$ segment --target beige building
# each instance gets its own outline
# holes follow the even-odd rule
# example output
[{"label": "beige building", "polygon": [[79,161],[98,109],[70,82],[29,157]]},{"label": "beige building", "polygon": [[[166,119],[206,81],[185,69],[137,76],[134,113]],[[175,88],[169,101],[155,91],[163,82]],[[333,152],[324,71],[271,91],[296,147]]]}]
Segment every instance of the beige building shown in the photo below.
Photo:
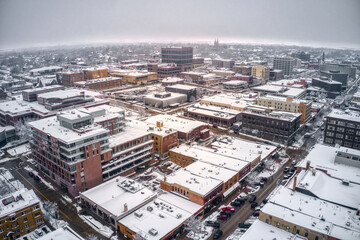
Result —
[{"label": "beige building", "polygon": [[118,77],[122,78],[122,83],[129,83],[138,85],[145,84],[150,81],[153,81],[158,79],[158,75],[156,73],[152,72],[144,71],[124,70],[112,70],[111,69],[110,74],[112,77]]},{"label": "beige building", "polygon": [[264,82],[267,83],[265,82],[269,81],[270,72],[270,68],[262,65],[256,65],[258,66],[253,66],[251,69],[251,75],[256,77],[260,77],[263,78]]},{"label": "beige building", "polygon": [[292,112],[297,113],[297,112],[302,114],[300,122],[303,124],[307,122],[311,117],[311,110],[312,102],[310,101],[305,100],[295,99],[291,97],[280,97],[271,95],[267,95],[265,96],[258,96],[257,103],[258,105],[268,107],[274,108],[278,110]]}]

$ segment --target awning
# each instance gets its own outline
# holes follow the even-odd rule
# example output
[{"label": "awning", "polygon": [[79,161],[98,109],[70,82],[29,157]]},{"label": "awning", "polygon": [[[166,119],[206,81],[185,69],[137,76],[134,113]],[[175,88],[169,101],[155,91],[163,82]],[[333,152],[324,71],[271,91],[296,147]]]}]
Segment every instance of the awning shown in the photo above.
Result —
[{"label": "awning", "polygon": [[235,184],[226,191],[224,192],[223,196],[226,197],[232,193],[235,189],[237,189],[238,186],[239,188],[239,182],[236,182]]}]

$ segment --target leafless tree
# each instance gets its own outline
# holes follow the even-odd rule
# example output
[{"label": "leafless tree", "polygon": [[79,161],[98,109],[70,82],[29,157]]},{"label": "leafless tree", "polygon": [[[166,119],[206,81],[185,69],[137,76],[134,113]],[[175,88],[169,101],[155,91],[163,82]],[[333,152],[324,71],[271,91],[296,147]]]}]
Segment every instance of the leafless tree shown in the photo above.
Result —
[{"label": "leafless tree", "polygon": [[201,220],[200,218],[192,217],[188,219],[184,224],[185,230],[187,230],[193,232],[194,234],[199,233],[201,233]]},{"label": "leafless tree", "polygon": [[89,240],[99,240],[99,238],[93,234],[89,234],[91,235],[88,235],[86,239]]}]

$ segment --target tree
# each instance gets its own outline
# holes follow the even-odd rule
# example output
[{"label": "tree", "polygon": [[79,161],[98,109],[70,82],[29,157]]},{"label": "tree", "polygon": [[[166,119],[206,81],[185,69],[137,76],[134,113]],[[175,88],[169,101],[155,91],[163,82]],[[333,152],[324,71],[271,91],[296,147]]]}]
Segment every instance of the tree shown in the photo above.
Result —
[{"label": "tree", "polygon": [[19,121],[14,125],[15,129],[18,136],[21,140],[25,140],[27,141],[31,139],[32,133],[31,128],[27,122]]},{"label": "tree", "polygon": [[185,230],[193,232],[194,234],[201,233],[201,229],[202,223],[200,218],[192,217],[191,216],[184,224],[184,226]]},{"label": "tree", "polygon": [[86,239],[89,240],[99,240],[99,238],[93,234],[89,234],[91,235],[88,235]]},{"label": "tree", "polygon": [[146,112],[144,108],[138,107],[138,111],[140,118],[142,118],[146,116]]}]

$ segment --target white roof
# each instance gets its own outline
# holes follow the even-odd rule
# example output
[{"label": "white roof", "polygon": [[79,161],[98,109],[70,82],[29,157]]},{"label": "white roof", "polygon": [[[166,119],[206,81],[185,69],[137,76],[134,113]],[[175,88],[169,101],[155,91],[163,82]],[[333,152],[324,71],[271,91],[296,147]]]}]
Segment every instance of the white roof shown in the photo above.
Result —
[{"label": "white roof", "polygon": [[230,85],[234,86],[241,85],[245,85],[249,84],[245,81],[239,80],[231,80],[233,81],[224,82],[223,85]]},{"label": "white roof", "polygon": [[49,70],[61,70],[62,68],[63,67],[55,66],[47,66],[49,67],[44,67],[30,70],[30,72],[39,72]]},{"label": "white roof", "polygon": [[[1,198],[0,205],[0,218],[16,212],[27,207],[32,206],[35,204],[39,203],[40,201],[32,189],[31,190],[25,189],[27,188],[23,188],[21,189]],[[13,197],[14,201],[6,205],[4,205],[3,200],[9,197]]]},{"label": "white roof", "polygon": [[[184,144],[176,148],[172,148],[170,151],[191,157],[200,161],[215,165],[220,167],[239,172],[249,164],[249,161],[243,160],[238,157],[240,156],[234,157],[230,157],[217,152],[217,150],[205,147],[199,146],[193,145],[195,146],[189,146]],[[243,158],[251,159],[246,157]]]},{"label": "white roof", "polygon": [[[88,200],[97,205],[97,207],[107,211],[113,215],[118,219],[128,213],[132,211],[154,198],[157,194],[135,181],[121,176],[115,178],[101,184],[84,192],[80,193],[80,196]],[[124,205],[127,203],[128,211],[124,211]],[[135,190],[131,190],[132,186]],[[123,187],[127,185],[128,187]]]},{"label": "white roof", "polygon": [[175,88],[185,90],[189,90],[198,89],[196,88],[198,87],[189,85],[181,84],[174,84],[176,85],[168,86],[166,87],[169,88]]},{"label": "white roof", "polygon": [[[144,96],[144,99],[151,99],[161,101],[166,101],[172,99],[177,99],[182,97],[183,98],[186,100],[187,99],[187,95],[186,94],[170,92],[161,92],[159,93],[151,94]],[[168,93],[170,93],[170,96],[169,96],[162,98],[156,97],[155,94],[159,94],[164,95]]]},{"label": "white roof", "polygon": [[316,197],[326,201],[350,208],[355,209],[359,208],[360,200],[360,184],[349,183],[349,185],[344,185],[341,180],[333,178],[327,175],[321,171],[315,171],[313,175],[311,171],[303,171],[299,174],[297,182],[297,188],[302,189],[305,191],[308,191],[315,195]]},{"label": "white roof", "polygon": [[285,97],[272,95],[270,94],[267,95],[258,97],[260,98],[258,99],[269,100],[274,100],[283,102],[292,103],[296,103],[298,104],[302,102],[306,103],[310,102],[309,100],[297,99],[292,99],[291,101],[287,101],[287,98]]},{"label": "white roof", "polygon": [[166,177],[166,182],[170,183],[171,184],[177,184],[192,191],[193,192],[206,196],[216,189],[218,187],[223,184],[223,181],[218,180],[213,178],[209,178],[201,176],[194,174],[186,169],[187,168],[182,168],[177,171],[172,173]]},{"label": "white roof", "polygon": [[110,147],[112,147],[117,146],[130,141],[149,135],[150,133],[146,131],[143,129],[139,129],[135,127],[129,126],[127,126],[123,128],[123,131],[117,134],[110,137],[109,138]]},{"label": "white roof", "polygon": [[162,127],[160,128],[156,127],[156,124],[148,123],[141,121],[132,119],[127,122],[127,125],[140,130],[140,129],[145,132],[152,133],[163,137],[176,133],[173,129]]},{"label": "white roof", "polygon": [[327,116],[333,118],[334,118],[351,121],[358,122],[360,122],[360,112],[356,111],[347,110],[333,109],[331,113]]},{"label": "white roof", "polygon": [[297,235],[292,234],[292,233],[276,227],[266,223],[259,220],[256,220],[251,226],[241,237],[239,240],[275,240],[273,239],[280,240],[306,240],[307,238]]},{"label": "white roof", "polygon": [[306,91],[306,89],[301,88],[297,88],[291,87],[293,88],[289,88],[281,94],[284,96],[288,96],[296,98],[305,93]]},{"label": "white roof", "polygon": [[314,196],[306,195],[297,191],[293,191],[289,188],[282,186],[272,193],[268,203],[262,208],[261,212],[271,215],[311,230],[340,239],[345,239],[354,240],[360,238],[360,221],[354,217],[356,211],[351,209],[316,198]]},{"label": "white roof", "polygon": [[161,114],[159,115],[153,116],[147,119],[146,122],[156,124],[157,121],[162,121],[165,127],[173,129],[175,129],[180,132],[183,132],[188,133],[199,127],[204,126],[206,126],[206,124],[202,122],[183,118],[171,115],[167,115]]},{"label": "white roof", "polygon": [[347,165],[341,163],[335,162],[335,158],[339,150],[346,152],[346,150],[351,151],[356,154],[360,156],[360,151],[348,148],[342,147],[339,148],[320,144],[316,144],[313,149],[309,152],[308,156],[297,165],[305,169],[306,165],[306,162],[309,161],[311,162],[310,166],[319,169],[321,169],[331,176],[335,178],[342,179],[346,179],[354,183],[360,184],[360,169],[356,167]]},{"label": "white roof", "polygon": [[60,126],[60,124],[56,116],[46,118],[35,121],[29,123],[31,126],[56,138],[66,143],[69,143],[79,141],[79,140],[99,135],[107,132],[109,131],[103,128],[99,125],[95,126],[96,125],[91,125],[87,126],[87,132],[83,133],[78,133],[71,130],[67,128]]},{"label": "white roof", "polygon": [[82,92],[83,92],[82,90],[74,89],[69,89],[65,90],[61,90],[44,93],[42,93],[37,95],[38,98],[45,98],[43,99],[52,98],[56,98],[65,99],[71,97],[79,96],[81,91]]},{"label": "white roof", "polygon": [[[167,192],[163,192],[162,194],[152,201],[142,207],[134,213],[130,214],[118,221],[122,225],[126,227],[140,235],[145,239],[154,240],[160,239],[168,234],[181,225],[189,218],[197,213],[202,207],[202,206],[171,193]],[[156,230],[156,235],[153,235],[148,232],[152,229]]]},{"label": "white roof", "polygon": [[220,94],[219,94],[212,96],[203,98],[202,101],[203,102],[211,102],[215,103],[228,104],[232,106],[232,107],[245,108],[248,104],[248,102],[242,99],[242,95],[221,94]]},{"label": "white roof", "polygon": [[63,227],[56,229],[56,230],[38,238],[38,240],[55,240],[59,239],[74,240],[86,240],[83,238],[67,225]]},{"label": "white roof", "polygon": [[267,84],[268,85],[264,85],[253,87],[252,90],[257,91],[257,90],[260,91],[275,92],[277,92],[275,93],[280,92],[284,90],[284,86],[279,86]]},{"label": "white roof", "polygon": [[[261,159],[265,159],[276,151],[277,147],[270,145],[258,143],[228,136],[223,136],[215,138],[217,140],[212,143],[212,147],[216,147],[219,153],[226,155],[230,157],[240,158],[246,161],[251,161],[255,159],[259,155],[261,155]],[[247,156],[245,160],[243,156]]]},{"label": "white roof", "polygon": [[205,115],[214,116],[219,118],[230,119],[235,117],[241,113],[242,112],[233,109],[215,106],[211,105],[207,105],[203,104],[199,103],[201,104],[195,104],[191,107],[187,108],[187,111],[201,114]]},{"label": "white roof", "polygon": [[163,78],[162,82],[169,83],[183,82],[184,80],[184,79],[176,77],[168,77],[164,79]]}]

